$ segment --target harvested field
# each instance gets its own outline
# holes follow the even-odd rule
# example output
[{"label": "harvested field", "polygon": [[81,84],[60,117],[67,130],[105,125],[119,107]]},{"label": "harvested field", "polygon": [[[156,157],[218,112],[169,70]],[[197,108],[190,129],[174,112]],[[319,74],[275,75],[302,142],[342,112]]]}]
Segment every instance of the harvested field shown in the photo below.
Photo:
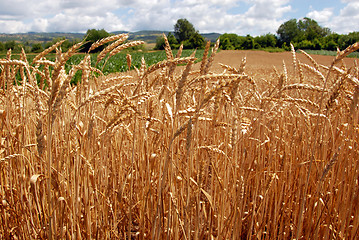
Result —
[{"label": "harvested field", "polygon": [[[351,46],[334,59],[293,53],[280,53],[217,51],[219,44],[217,40],[213,51],[206,49],[202,61],[196,64],[193,56],[181,58],[181,50],[175,57],[166,41],[166,60],[149,66],[143,60],[140,68],[130,72],[106,75],[92,65],[88,54],[67,72],[64,67],[69,58],[74,55],[83,43],[76,44],[66,52],[61,52],[59,43],[41,53],[30,64],[24,52],[19,60],[12,60],[10,51],[0,63],[0,236],[5,239],[355,239],[359,230],[359,117],[358,110],[359,88],[359,67],[350,58],[345,66],[341,61],[348,53],[359,49],[359,42]],[[97,46],[113,40],[120,50],[142,42],[120,43],[127,34],[119,34],[95,43]],[[119,52],[117,48],[106,48],[97,59]],[[82,80],[76,85],[69,84],[78,71]],[[46,59],[47,54],[56,49],[56,61]],[[131,56],[127,56],[128,70],[131,65]]]},{"label": "harvested field", "polygon": [[[216,54],[216,56],[212,69],[214,71],[220,71],[224,70],[217,64],[220,63],[225,64],[230,66],[235,67],[240,65],[243,57],[246,57],[247,61],[246,69],[248,73],[253,74],[258,76],[261,74],[267,74],[273,72],[273,67],[275,67],[279,70],[283,68],[283,60],[287,66],[289,70],[292,70],[292,66],[293,58],[291,52],[276,52],[272,53],[264,51],[238,50],[222,50]],[[317,63],[327,66],[331,64],[334,58],[330,56],[318,55],[310,55]],[[348,68],[353,67],[356,58],[345,58],[344,61]],[[297,53],[297,56],[303,63],[310,64],[310,61],[301,53]]]}]

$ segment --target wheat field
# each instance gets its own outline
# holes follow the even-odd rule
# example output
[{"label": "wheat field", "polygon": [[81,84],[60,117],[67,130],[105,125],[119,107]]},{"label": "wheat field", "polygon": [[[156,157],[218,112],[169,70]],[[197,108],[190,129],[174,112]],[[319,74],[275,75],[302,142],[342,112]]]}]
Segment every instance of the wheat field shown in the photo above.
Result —
[{"label": "wheat field", "polygon": [[[293,61],[281,69],[273,69],[273,75],[255,79],[246,72],[246,59],[238,66],[221,65],[221,72],[212,72],[212,64],[219,46],[218,40],[211,50],[208,42],[201,62],[196,65],[194,55],[181,58],[181,48],[175,57],[166,40],[166,60],[150,66],[143,60],[140,68],[129,72],[106,75],[90,63],[90,52],[67,72],[63,67],[68,59],[77,52],[83,43],[76,44],[66,52],[61,52],[61,41],[41,53],[30,63],[23,51],[20,60],[13,60],[10,51],[5,59],[0,59],[0,142],[0,239],[355,239],[359,232],[359,127],[358,123],[359,67],[347,68],[341,59],[359,48],[357,43],[338,53],[330,66],[319,65],[309,54],[302,53],[312,64],[303,64],[292,47]],[[143,43],[139,41],[124,43],[128,35],[119,34],[94,43],[89,51],[106,43],[111,43],[98,56],[98,61],[112,56],[124,49]],[[82,79],[77,85],[69,84],[76,71],[81,71]],[[45,56],[56,50],[56,61],[49,61]],[[131,67],[131,55],[127,55],[127,65]]]}]

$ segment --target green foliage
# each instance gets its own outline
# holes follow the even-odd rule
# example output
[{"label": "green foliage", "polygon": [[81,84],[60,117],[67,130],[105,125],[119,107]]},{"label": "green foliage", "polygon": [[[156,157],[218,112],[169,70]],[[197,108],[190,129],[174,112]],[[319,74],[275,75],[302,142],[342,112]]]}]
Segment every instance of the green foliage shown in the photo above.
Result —
[{"label": "green foliage", "polygon": [[[282,43],[286,43],[289,47],[289,43],[297,43],[302,46],[307,46],[313,48],[319,47],[322,44],[313,43],[317,38],[317,41],[321,41],[323,37],[324,37],[330,34],[330,29],[321,27],[315,20],[306,17],[298,21],[296,19],[292,19],[280,25],[276,33],[279,35],[279,41]],[[313,46],[308,43],[312,42]],[[302,42],[304,41],[310,41],[308,42]]]},{"label": "green foliage", "polygon": [[[177,46],[182,43],[185,50],[186,49],[192,49],[197,48],[201,49],[204,48],[205,44],[205,40],[203,36],[199,34],[199,32],[195,30],[194,26],[186,19],[178,19],[175,25],[174,26],[174,34],[175,38],[179,44]],[[170,43],[171,45],[170,39],[168,39]],[[174,44],[174,38],[172,44]]]},{"label": "green foliage", "polygon": [[[85,37],[84,38],[84,39],[86,42],[83,46],[81,50],[83,52],[87,52],[93,43],[97,41],[107,37],[111,35],[106,31],[103,29],[99,30],[93,29],[89,29],[87,32]],[[107,45],[101,45],[101,46],[93,50],[93,52],[99,52],[103,50],[106,46]]]},{"label": "green foliage", "polygon": [[175,25],[174,26],[174,34],[178,42],[182,42],[188,40],[192,35],[196,33],[196,31],[192,23],[191,23],[186,19],[178,19]]},{"label": "green foliage", "polygon": [[220,36],[220,49],[227,50],[241,49],[240,48],[241,44],[241,40],[239,36],[235,34],[230,33],[226,33]]},{"label": "green foliage", "polygon": [[297,41],[300,35],[300,31],[297,24],[297,20],[296,19],[292,19],[288,21],[280,25],[280,26],[277,31],[277,33],[279,36],[279,38],[280,42],[285,43],[288,45],[289,45],[289,43],[293,41]]},{"label": "green foliage", "polygon": [[296,44],[296,47],[300,49],[314,49],[314,46],[312,42],[308,40],[304,40]]},{"label": "green foliage", "polygon": [[159,36],[158,38],[157,36],[156,44],[154,48],[154,50],[164,50],[165,40],[163,36]]},{"label": "green foliage", "polygon": [[[172,49],[176,49],[180,46],[179,45],[177,41],[177,40],[171,32],[169,32],[167,36],[167,39]],[[158,38],[157,36],[156,44],[154,48],[154,50],[164,50],[165,42],[164,38],[163,36],[159,36]]]},{"label": "green foliage", "polygon": [[244,49],[253,49],[254,47],[254,38],[252,36],[248,35],[247,35],[245,39],[245,40],[242,45]]},{"label": "green foliage", "polygon": [[236,48],[232,45],[235,44],[231,42],[229,38],[222,38],[220,44],[220,48],[222,49],[229,50],[233,50]]},{"label": "green foliage", "polygon": [[328,28],[324,28],[319,25],[315,20],[306,17],[304,19],[300,20],[299,20],[297,24],[300,31],[300,37],[312,41],[317,38],[317,39],[320,38],[324,37],[330,33],[330,31]]},{"label": "green foliage", "polygon": [[[187,19],[179,19],[175,25],[174,28],[174,35],[170,32],[168,33],[167,38],[168,41],[172,49],[177,49],[182,43],[184,49],[196,49],[194,48],[200,49],[204,48],[205,44],[205,40],[203,36],[199,34],[199,33]],[[164,48],[165,42],[163,37],[162,36],[157,38],[155,47],[153,48],[156,50],[163,50]]]},{"label": "green foliage", "polygon": [[167,39],[172,49],[175,49],[179,47],[178,41],[177,40],[175,36],[170,32],[169,32],[167,36]]},{"label": "green foliage", "polygon": [[5,42],[5,50],[10,50],[8,49],[14,50],[16,45],[15,41],[13,40],[11,41],[9,41]]},{"label": "green foliage", "polygon": [[36,43],[32,45],[31,52],[35,53],[39,53],[43,51],[44,50],[43,47],[41,43]]},{"label": "green foliage", "polygon": [[184,41],[183,43],[184,47],[184,49],[193,49],[197,48],[200,49],[204,48],[205,44],[204,38],[197,32],[195,32],[195,33],[191,35],[189,39]]},{"label": "green foliage", "polygon": [[271,34],[269,34],[258,36],[254,38],[253,37],[249,35],[245,36],[239,36],[235,34],[223,34],[220,38],[220,49],[227,50],[231,50],[235,49],[237,50],[256,49],[275,48],[277,44],[277,39],[275,35]]},{"label": "green foliage", "polygon": [[344,49],[348,46],[353,44],[357,42],[359,42],[359,32],[353,32],[346,35],[344,35],[338,39],[338,46],[340,49]]},{"label": "green foliage", "polygon": [[0,43],[0,52],[3,52],[5,50],[5,46],[1,41]]},{"label": "green foliage", "polygon": [[254,39],[255,43],[259,44],[260,46],[260,48],[272,48],[276,47],[277,43],[277,39],[275,35],[273,34],[268,33],[268,34],[263,35],[255,37]]}]

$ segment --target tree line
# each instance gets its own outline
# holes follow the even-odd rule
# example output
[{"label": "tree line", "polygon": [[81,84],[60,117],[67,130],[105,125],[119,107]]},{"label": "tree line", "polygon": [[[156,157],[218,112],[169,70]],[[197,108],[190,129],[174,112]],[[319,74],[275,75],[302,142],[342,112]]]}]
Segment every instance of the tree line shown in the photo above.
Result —
[{"label": "tree line", "polygon": [[224,34],[220,36],[221,43],[220,48],[225,50],[238,49],[255,49],[278,48],[286,50],[290,50],[290,43],[292,43],[295,48],[317,50],[331,50],[344,49],[350,45],[359,41],[359,32],[354,32],[347,34],[338,34],[330,31],[330,29],[322,27],[314,20],[307,17],[299,20],[292,19],[281,24],[277,31],[277,35],[269,33],[264,35],[253,37],[249,35],[245,36],[239,36],[235,34]]}]

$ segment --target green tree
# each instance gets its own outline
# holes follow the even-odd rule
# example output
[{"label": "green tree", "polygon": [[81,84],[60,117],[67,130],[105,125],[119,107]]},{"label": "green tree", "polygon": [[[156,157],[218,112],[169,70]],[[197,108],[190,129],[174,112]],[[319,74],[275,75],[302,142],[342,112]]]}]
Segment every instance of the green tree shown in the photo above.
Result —
[{"label": "green tree", "polygon": [[301,20],[299,20],[297,24],[300,31],[306,40],[308,40],[312,41],[317,38],[321,38],[324,37],[330,33],[330,31],[328,28],[324,28],[319,25],[316,21],[307,17],[306,17]]},{"label": "green tree", "polygon": [[35,53],[39,53],[43,51],[43,47],[41,43],[36,43],[32,45],[31,52]]},{"label": "green tree", "polygon": [[[321,27],[315,20],[306,17],[298,21],[296,19],[292,19],[280,25],[276,33],[279,35],[279,40],[281,44],[286,43],[287,47],[292,42],[293,44],[302,42],[306,40],[313,43],[316,38],[320,43],[322,42],[322,38],[330,34],[330,29]],[[308,42],[304,42],[304,45],[308,45]],[[320,45],[314,44],[318,47]]]},{"label": "green tree", "polygon": [[296,45],[297,48],[304,49],[314,49],[314,46],[312,42],[308,40],[304,40],[302,41],[297,44]]},{"label": "green tree", "polygon": [[300,35],[300,29],[298,28],[297,21],[296,19],[292,19],[288,21],[280,25],[280,26],[277,31],[278,36],[279,34],[279,39],[281,43],[286,43],[286,45],[287,45],[291,44],[289,43],[296,40]]},{"label": "green tree", "polygon": [[5,46],[1,41],[0,43],[0,52],[4,51],[5,50]]},{"label": "green tree", "polygon": [[[179,45],[176,39],[172,33],[170,31],[167,36],[167,39],[172,49],[175,49],[179,47]],[[163,36],[159,36],[158,38],[157,36],[156,44],[154,48],[156,50],[164,50],[165,42],[164,38]]]},{"label": "green tree", "polygon": [[196,33],[196,31],[193,25],[186,19],[178,19],[175,25],[174,26],[174,34],[178,42],[180,43],[184,41],[189,39],[192,35]]},{"label": "green tree", "polygon": [[167,39],[172,49],[175,49],[179,47],[178,41],[177,40],[174,35],[170,32],[167,34]]},{"label": "green tree", "polygon": [[226,38],[220,38],[220,49],[227,50],[234,50],[235,48],[232,43],[228,37],[224,37]]},{"label": "green tree", "polygon": [[255,43],[259,44],[261,48],[263,48],[272,47],[272,48],[276,47],[277,43],[277,39],[275,35],[273,34],[268,33],[268,34],[263,35],[255,37],[254,39]]},{"label": "green tree", "polygon": [[9,41],[5,42],[5,50],[10,50],[8,49],[14,50],[16,45],[15,41],[13,40],[11,41]]},{"label": "green tree", "polygon": [[[93,43],[99,40],[107,37],[111,35],[106,31],[103,29],[99,30],[93,29],[89,29],[86,34],[84,38],[84,39],[86,42],[83,46],[81,50],[81,51],[86,52],[87,52]],[[106,45],[103,45],[93,50],[93,52],[98,52],[103,50],[105,46]]]},{"label": "green tree", "polygon": [[247,35],[243,44],[242,45],[243,49],[253,49],[254,47],[254,38],[252,36],[248,35]]},{"label": "green tree", "polygon": [[195,32],[195,33],[191,35],[189,39],[184,41],[183,44],[185,49],[192,49],[197,48],[201,49],[204,48],[205,44],[205,42],[204,37],[197,32]]},{"label": "green tree", "polygon": [[346,35],[341,35],[338,40],[338,47],[342,50],[355,43],[359,41],[359,32],[352,32]]},{"label": "green tree", "polygon": [[336,33],[332,33],[323,38],[322,43],[323,41],[323,47],[327,50],[336,51],[338,46],[339,46],[338,44],[339,38],[342,36]]},{"label": "green tree", "polygon": [[158,36],[156,40],[156,44],[154,48],[156,50],[164,50],[165,41],[163,36]]},{"label": "green tree", "polygon": [[241,49],[241,46],[244,41],[244,39],[243,39],[236,34],[230,33],[225,33],[220,36],[220,48],[225,50],[226,49]]}]

